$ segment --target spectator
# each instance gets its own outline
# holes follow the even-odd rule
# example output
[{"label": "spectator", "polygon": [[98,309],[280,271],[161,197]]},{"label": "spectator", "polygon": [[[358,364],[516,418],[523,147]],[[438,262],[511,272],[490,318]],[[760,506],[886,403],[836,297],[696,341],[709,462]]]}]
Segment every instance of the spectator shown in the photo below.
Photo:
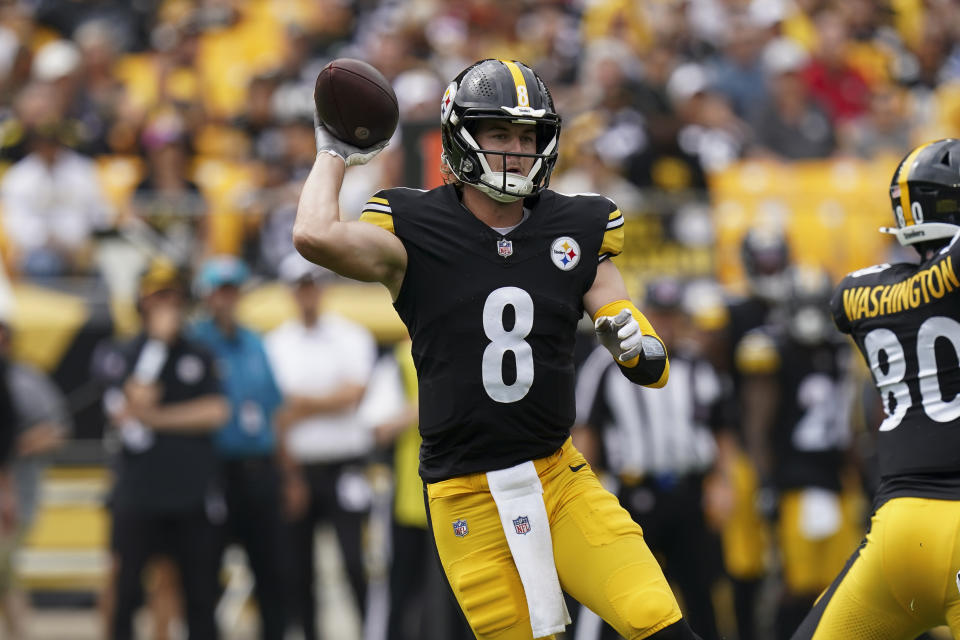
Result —
[{"label": "spectator", "polygon": [[182,275],[170,261],[155,259],[140,280],[139,305],[145,329],[115,354],[122,368],[117,385],[107,391],[103,401],[123,444],[112,492],[112,545],[115,555],[112,624],[107,636],[115,640],[133,639],[133,615],[141,595],[141,573],[149,560],[161,554],[174,558],[182,583],[188,631],[191,638],[218,638],[214,614],[218,591],[217,524],[224,521],[223,497],[216,485],[217,465],[212,433],[227,421],[230,409],[221,391],[215,363],[207,351],[182,334],[186,293]]},{"label": "spectator", "polygon": [[868,112],[851,122],[844,128],[839,131],[842,150],[854,156],[868,160],[877,156],[890,155],[901,157],[911,146],[914,133],[913,123],[906,105],[906,98],[902,89],[892,85],[884,85],[875,88],[870,98],[870,106]]},{"label": "spectator", "polygon": [[38,503],[41,482],[47,455],[61,445],[72,427],[66,399],[53,382],[41,372],[25,364],[12,360],[12,329],[8,318],[4,315],[0,320],[0,384],[12,402],[14,416],[12,422],[15,433],[10,470],[16,496],[17,515],[16,526],[13,530],[0,531],[0,605],[10,637],[22,638],[27,602],[16,583],[14,559],[33,523]]},{"label": "spectator", "polygon": [[727,99],[710,85],[707,69],[697,64],[689,63],[680,66],[672,73],[667,85],[667,91],[681,124],[678,136],[679,148],[696,157],[707,172],[722,170],[740,158],[750,142],[751,133],[748,128],[734,113]]},{"label": "spectator", "polygon": [[282,442],[293,461],[285,487],[287,515],[291,519],[289,593],[287,601],[307,640],[317,639],[314,530],[319,523],[330,523],[335,530],[355,603],[362,619],[365,610],[367,586],[363,560],[362,531],[370,501],[370,490],[362,473],[373,444],[372,432],[360,424],[356,412],[377,356],[375,339],[365,328],[335,315],[317,311],[324,285],[332,275],[293,253],[280,266],[280,277],[291,286],[299,315],[270,333],[266,339],[267,351],[285,401],[276,418]]},{"label": "spectator", "polygon": [[206,203],[198,187],[188,176],[189,158],[188,141],[182,120],[171,110],[159,114],[146,126],[142,134],[142,146],[146,153],[147,164],[146,175],[137,187],[131,204],[132,212],[126,221],[134,235],[141,238],[144,245],[171,257],[180,265],[189,265],[198,260],[204,246]]},{"label": "spectator", "polygon": [[22,109],[42,112],[42,116],[35,113],[27,132],[28,155],[9,168],[0,183],[4,227],[12,253],[11,264],[19,271],[29,276],[62,276],[85,271],[88,266],[94,231],[108,224],[108,209],[93,162],[68,148],[64,143],[69,131],[63,126],[62,115],[52,105],[53,96],[49,87],[33,84],[19,97]]},{"label": "spectator", "polygon": [[840,14],[828,9],[820,12],[816,17],[815,22],[817,29],[817,46],[813,57],[804,68],[801,74],[810,94],[825,109],[836,127],[861,115],[867,110],[870,90],[863,76],[847,62],[850,40],[846,24]]},{"label": "spectator", "polygon": [[767,40],[767,33],[759,19],[750,13],[745,13],[732,16],[732,28],[724,34],[725,40],[721,55],[717,59],[712,69],[713,83],[717,91],[727,97],[736,115],[741,118],[746,118],[755,104],[763,101],[767,94],[766,79],[761,61],[761,53]]},{"label": "spectator", "polygon": [[781,38],[769,43],[763,53],[763,62],[770,84],[770,98],[760,105],[750,118],[760,148],[784,159],[824,158],[832,154],[836,146],[834,127],[827,113],[811,99],[801,73],[808,60],[808,55],[794,42]]},{"label": "spectator", "polygon": [[216,434],[215,440],[222,462],[223,486],[227,509],[227,520],[223,544],[236,540],[243,546],[255,580],[255,593],[260,615],[260,637],[264,640],[282,640],[285,626],[283,598],[281,553],[282,518],[280,481],[273,413],[283,402],[261,340],[257,334],[237,323],[236,308],[241,288],[248,276],[248,269],[240,259],[230,256],[209,258],[202,266],[195,287],[209,316],[194,326],[191,332],[193,338],[212,352],[223,377],[224,391],[231,405],[230,419]]}]

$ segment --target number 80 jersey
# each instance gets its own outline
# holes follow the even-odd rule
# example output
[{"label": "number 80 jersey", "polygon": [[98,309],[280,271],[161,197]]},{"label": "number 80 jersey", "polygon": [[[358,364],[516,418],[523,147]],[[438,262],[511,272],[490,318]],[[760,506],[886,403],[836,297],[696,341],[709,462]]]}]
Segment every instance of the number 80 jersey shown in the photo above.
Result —
[{"label": "number 80 jersey", "polygon": [[553,453],[564,443],[575,416],[573,351],[576,328],[584,312],[582,298],[593,282],[599,261],[620,252],[623,240],[623,217],[611,201],[596,195],[566,196],[547,190],[527,202],[530,211],[520,225],[503,235],[480,221],[460,203],[456,189],[450,185],[427,191],[397,188],[379,192],[369,200],[360,219],[391,230],[404,244],[408,260],[404,280],[394,306],[410,332],[419,385],[421,448],[420,476],[431,482],[466,474],[503,468]]},{"label": "number 80 jersey", "polygon": [[[919,264],[882,264],[852,273],[841,282],[831,300],[831,310],[838,328],[851,335],[867,362],[882,400],[886,416],[879,429],[878,442],[880,473],[888,497],[895,495],[914,495],[960,499],[960,427],[960,264],[960,246],[956,236],[950,244],[930,259]],[[941,482],[935,479],[934,474],[941,474]]]}]

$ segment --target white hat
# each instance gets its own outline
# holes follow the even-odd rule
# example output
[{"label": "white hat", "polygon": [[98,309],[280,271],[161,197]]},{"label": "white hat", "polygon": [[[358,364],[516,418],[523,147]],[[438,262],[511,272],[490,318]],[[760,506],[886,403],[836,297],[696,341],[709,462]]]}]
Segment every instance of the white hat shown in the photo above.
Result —
[{"label": "white hat", "polygon": [[32,69],[32,77],[39,81],[54,81],[70,74],[80,66],[81,56],[79,49],[71,42],[67,40],[55,40],[41,47],[37,52],[33,60]]},{"label": "white hat", "polygon": [[708,76],[703,66],[695,63],[686,63],[679,66],[671,73],[666,85],[666,91],[671,103],[676,104],[683,102],[708,88]]},{"label": "white hat", "polygon": [[773,39],[765,48],[761,57],[763,68],[768,75],[778,75],[800,70],[809,62],[809,53],[793,40],[785,37]]},{"label": "white hat", "polygon": [[314,282],[319,282],[332,279],[335,275],[331,271],[315,264],[302,257],[298,252],[293,252],[284,258],[280,263],[278,267],[278,275],[280,280],[290,284],[296,284],[306,280]]}]

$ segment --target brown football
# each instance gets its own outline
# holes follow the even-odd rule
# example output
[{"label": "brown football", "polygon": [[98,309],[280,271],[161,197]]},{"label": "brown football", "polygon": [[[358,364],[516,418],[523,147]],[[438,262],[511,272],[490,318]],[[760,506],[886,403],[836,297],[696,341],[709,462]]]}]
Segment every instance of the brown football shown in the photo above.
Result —
[{"label": "brown football", "polygon": [[318,115],[323,123],[335,137],[358,147],[365,148],[388,139],[394,134],[399,118],[398,101],[390,83],[376,68],[365,62],[349,58],[340,58],[332,61],[321,70],[316,81],[314,97]]}]

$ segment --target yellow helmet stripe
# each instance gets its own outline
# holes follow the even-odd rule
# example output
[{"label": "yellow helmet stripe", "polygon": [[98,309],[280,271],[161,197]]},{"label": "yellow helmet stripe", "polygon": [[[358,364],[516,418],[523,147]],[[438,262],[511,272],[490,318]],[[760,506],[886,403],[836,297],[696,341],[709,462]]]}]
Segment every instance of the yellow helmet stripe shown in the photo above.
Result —
[{"label": "yellow helmet stripe", "polygon": [[915,224],[913,213],[911,208],[907,182],[912,166],[921,152],[933,143],[929,142],[920,146],[911,152],[903,162],[898,177],[898,184],[900,188],[900,198],[905,224],[905,226],[911,226]]},{"label": "yellow helmet stripe", "polygon": [[519,67],[515,62],[501,59],[500,61],[506,66],[511,73],[515,84],[517,97],[517,106],[522,107],[529,107],[529,95],[524,77]]}]

